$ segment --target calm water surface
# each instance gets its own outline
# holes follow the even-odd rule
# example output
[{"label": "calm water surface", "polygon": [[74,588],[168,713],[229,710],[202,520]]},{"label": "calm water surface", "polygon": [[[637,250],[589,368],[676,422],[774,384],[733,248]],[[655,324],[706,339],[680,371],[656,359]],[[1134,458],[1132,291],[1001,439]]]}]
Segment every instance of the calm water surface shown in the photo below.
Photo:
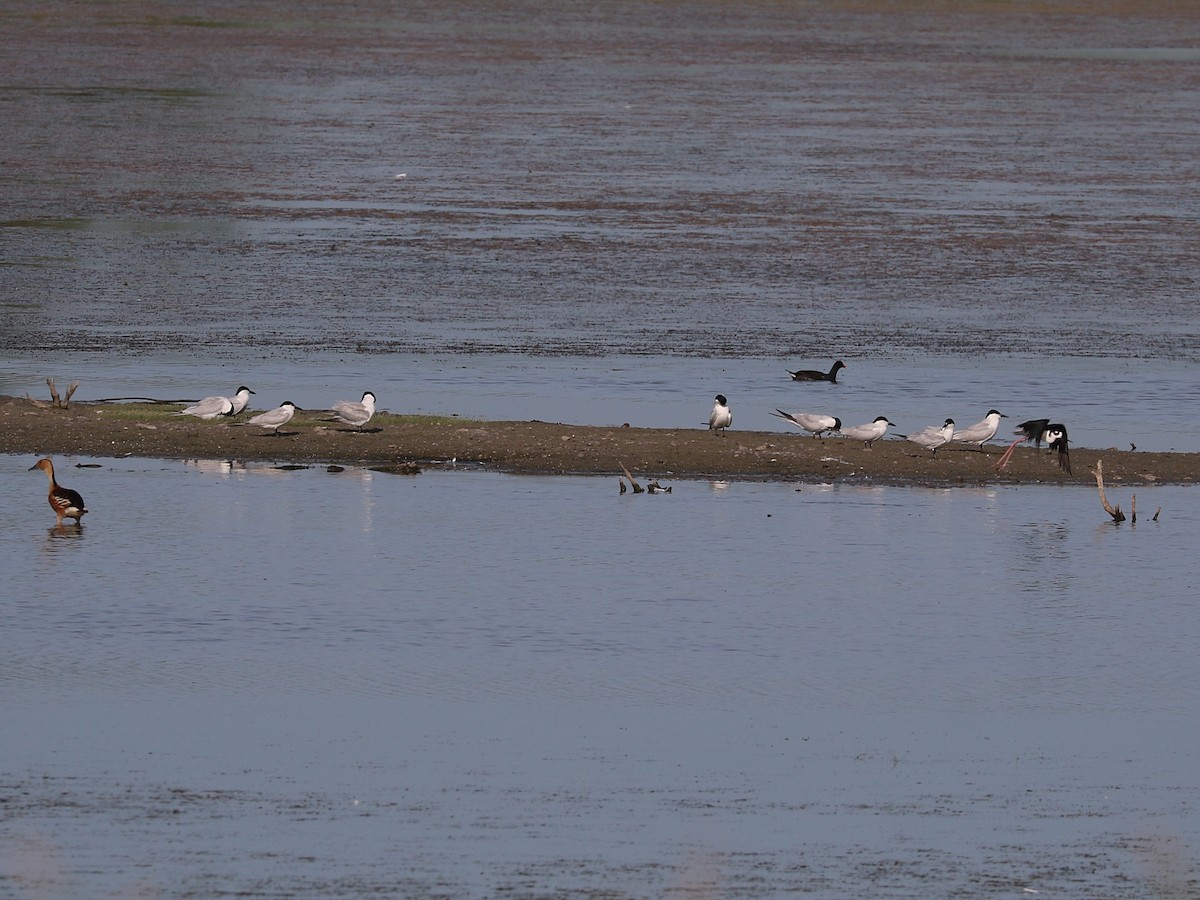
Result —
[{"label": "calm water surface", "polygon": [[[732,398],[738,427],[768,428],[772,407],[820,409],[854,422],[885,414],[908,430],[946,418],[975,422],[992,406],[1014,417],[1064,420],[1080,445],[1200,451],[1194,420],[1200,359],[1195,313],[1200,122],[1195,10],[1170,3],[1051,15],[988,3],[930,10],[890,4],[596,4],[546,13],[539,3],[357,3],[352,11],[318,2],[235,4],[183,16],[118,15],[105,6],[10,3],[3,14],[0,99],[7,148],[0,230],[0,390],[43,393],[45,376],[82,380],[81,400],[117,395],[196,397],[251,384],[267,408],[287,399],[318,406],[371,389],[390,410],[672,426],[702,421],[716,392]],[[784,368],[827,366],[837,357],[850,363],[836,400],[789,384]]]},{"label": "calm water surface", "polygon": [[[121,460],[60,473],[94,508],[81,530],[54,531],[32,458],[0,458],[2,594],[0,617],[0,894],[16,896],[773,896],[1196,896],[1198,883],[1194,490],[1144,490],[1138,526],[1112,527],[1087,488],[919,490],[686,482],[668,496],[619,497],[612,479],[525,479],[465,471],[399,476]],[[1105,4],[1084,10],[1004,4],[741,3],[545,4],[267,2],[179,11],[18,0],[0,10],[0,392],[44,394],[44,377],[83,381],[78,396],[185,398],[253,386],[257,404],[323,407],[371,388],[389,411],[645,426],[699,426],[718,391],[731,399],[737,429],[776,429],[773,408],[827,411],[854,423],[887,414],[902,430],[986,413],[1062,419],[1079,446],[1197,451],[1200,121],[1197,13],[1188,4]],[[784,369],[825,366],[845,359],[841,385],[792,385]]]},{"label": "calm water surface", "polygon": [[14,501],[0,547],[8,587],[0,611],[0,695],[6,721],[1,830],[6,885],[18,896],[71,896],[229,893],[268,884],[271,895],[555,893],[600,890],[647,898],[689,886],[719,895],[911,896],[915,892],[1012,896],[1028,888],[1059,896],[1143,897],[1196,885],[1197,743],[1191,715],[1200,699],[1191,545],[1197,523],[1193,488],[1144,489],[1136,527],[1109,525],[1093,491],[1081,488],[913,489],[679,482],[671,495],[619,496],[612,478],[521,478],[470,471],[430,471],[416,477],[122,459],[83,469],[60,459],[60,480],[84,493],[92,510],[81,529],[55,530],[31,459],[1,457],[0,490]]}]

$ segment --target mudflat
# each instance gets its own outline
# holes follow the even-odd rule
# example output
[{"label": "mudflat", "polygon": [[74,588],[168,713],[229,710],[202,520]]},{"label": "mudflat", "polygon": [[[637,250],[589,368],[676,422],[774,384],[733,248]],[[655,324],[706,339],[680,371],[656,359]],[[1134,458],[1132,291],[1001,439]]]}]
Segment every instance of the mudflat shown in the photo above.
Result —
[{"label": "mudflat", "polygon": [[1057,468],[1054,455],[1022,444],[1002,471],[996,469],[1006,441],[980,451],[968,445],[948,445],[935,454],[894,436],[866,448],[861,441],[831,437],[817,439],[798,432],[727,432],[718,436],[705,429],[655,429],[527,421],[487,421],[442,417],[378,414],[362,432],[328,419],[328,410],[302,410],[276,435],[243,423],[255,412],[248,410],[237,419],[202,420],[177,414],[181,404],[73,402],[66,408],[36,406],[25,398],[0,396],[0,452],[13,454],[244,460],[302,464],[360,465],[375,468],[426,466],[454,461],[512,473],[620,475],[624,465],[637,479],[791,479],[808,482],[845,481],[924,485],[1065,483],[1094,484],[1092,470],[1101,459],[1106,482],[1134,484],[1191,483],[1200,478],[1200,454],[1145,452],[1128,449],[1070,448],[1073,476]]}]

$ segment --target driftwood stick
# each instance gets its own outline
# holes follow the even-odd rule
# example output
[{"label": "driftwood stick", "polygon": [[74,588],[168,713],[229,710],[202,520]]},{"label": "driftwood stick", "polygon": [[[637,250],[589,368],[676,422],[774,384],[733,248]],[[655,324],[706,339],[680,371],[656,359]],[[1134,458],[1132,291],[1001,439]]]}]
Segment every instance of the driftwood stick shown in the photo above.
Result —
[{"label": "driftwood stick", "polygon": [[645,490],[634,478],[623,462],[619,462],[619,463],[635,494],[643,493]]},{"label": "driftwood stick", "polygon": [[80,385],[79,381],[71,381],[64,398],[59,394],[54,377],[47,377],[46,382],[52,399],[48,402],[35,399],[26,393],[25,397],[30,404],[40,409],[49,409],[56,408],[67,409],[71,398]]},{"label": "driftwood stick", "polygon": [[1136,524],[1137,515],[1136,512],[1136,492],[1131,497],[1131,511],[1130,518],[1131,524]]},{"label": "driftwood stick", "polygon": [[1106,497],[1103,480],[1102,469],[1102,460],[1097,460],[1095,472],[1099,495],[1103,507],[1116,523],[1124,521],[1125,517],[1119,506],[1115,508],[1111,506]]},{"label": "driftwood stick", "polygon": [[101,398],[93,401],[97,403],[109,403],[131,401],[143,402],[153,404],[192,404],[198,402],[196,399],[161,399],[145,397],[115,397],[113,398]]},{"label": "driftwood stick", "polygon": [[1157,522],[1159,518],[1159,514],[1161,513],[1161,507],[1158,507],[1155,512],[1154,516],[1152,518],[1152,522]]}]

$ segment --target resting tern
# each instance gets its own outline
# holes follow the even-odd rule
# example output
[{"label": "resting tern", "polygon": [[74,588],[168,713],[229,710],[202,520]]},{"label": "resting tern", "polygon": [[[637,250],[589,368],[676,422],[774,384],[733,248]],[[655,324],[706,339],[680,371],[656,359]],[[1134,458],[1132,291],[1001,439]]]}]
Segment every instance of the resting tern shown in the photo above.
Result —
[{"label": "resting tern", "polygon": [[376,410],[376,398],[372,391],[365,391],[360,402],[340,400],[334,403],[331,409],[334,414],[334,418],[326,421],[336,420],[355,427],[360,431],[372,418]]},{"label": "resting tern", "polygon": [[270,430],[273,436],[278,436],[278,429],[292,419],[294,412],[298,409],[292,401],[284,401],[279,407],[262,413],[253,417],[246,422],[237,424],[256,425]]},{"label": "resting tern", "polygon": [[886,433],[889,426],[895,426],[885,416],[878,416],[871,423],[839,429],[836,433],[841,436],[864,441],[867,448],[871,448],[874,441],[883,437]]},{"label": "resting tern", "polygon": [[812,433],[816,437],[820,438],[823,433],[837,431],[841,429],[841,422],[839,418],[822,414],[816,414],[800,412],[792,414],[777,409],[773,414],[785,419],[802,430]]},{"label": "resting tern", "polygon": [[242,412],[248,404],[250,396],[255,393],[247,387],[240,386],[233,398],[221,396],[212,396],[204,398],[193,405],[179,411],[177,415],[190,415],[205,419],[211,419],[221,416],[235,416]]},{"label": "resting tern", "polygon": [[950,441],[954,431],[954,419],[947,418],[942,426],[929,426],[917,433],[900,436],[909,441],[931,450],[931,455],[936,456],[937,449]]},{"label": "resting tern", "polygon": [[956,428],[951,439],[957,442],[972,443],[977,445],[978,449],[982,451],[983,444],[994,437],[998,429],[1000,419],[1007,416],[992,408],[983,420],[960,430]]},{"label": "resting tern", "polygon": [[1038,449],[1044,441],[1048,446],[1048,450],[1057,452],[1057,462],[1060,468],[1068,474],[1073,475],[1070,464],[1068,435],[1065,426],[1060,423],[1051,423],[1047,418],[1022,422],[1014,433],[1019,436],[1005,452],[997,463],[996,468],[1001,471],[1005,468],[1017,445],[1028,440],[1033,440]]},{"label": "resting tern", "polygon": [[794,381],[827,381],[835,384],[838,371],[846,366],[842,360],[836,360],[828,373],[817,370],[801,370],[788,372]]},{"label": "resting tern", "polygon": [[727,398],[719,393],[715,398],[715,403],[711,412],[708,424],[709,429],[718,435],[722,434],[724,429],[729,427],[732,422],[732,414],[729,408]]}]

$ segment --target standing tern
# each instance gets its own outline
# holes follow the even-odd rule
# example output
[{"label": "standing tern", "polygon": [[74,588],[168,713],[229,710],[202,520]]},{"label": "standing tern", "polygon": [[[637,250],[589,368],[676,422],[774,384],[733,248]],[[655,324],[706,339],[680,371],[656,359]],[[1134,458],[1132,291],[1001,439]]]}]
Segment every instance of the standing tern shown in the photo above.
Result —
[{"label": "standing tern", "polygon": [[996,465],[996,469],[1003,471],[1018,444],[1028,440],[1033,440],[1038,450],[1044,441],[1048,446],[1048,450],[1057,452],[1057,465],[1068,474],[1073,475],[1070,464],[1068,435],[1065,426],[1060,423],[1051,423],[1047,418],[1022,422],[1014,433],[1019,436],[1004,453]]},{"label": "standing tern", "polygon": [[205,419],[211,419],[221,416],[235,416],[242,412],[248,404],[250,395],[255,393],[247,387],[241,385],[233,398],[221,396],[213,396],[207,397],[178,412],[177,415],[190,415]]},{"label": "standing tern", "polygon": [[732,422],[732,414],[727,399],[724,395],[718,394],[715,398],[715,403],[711,412],[708,426],[710,430],[719,436],[723,434],[723,429],[728,428]]},{"label": "standing tern", "polygon": [[334,403],[331,409],[334,414],[333,418],[325,421],[340,421],[348,425],[355,427],[361,432],[364,426],[371,420],[376,410],[376,398],[372,391],[365,391],[360,402],[341,400]]},{"label": "standing tern", "polygon": [[841,427],[841,420],[833,416],[800,412],[792,414],[777,409],[772,415],[776,415],[788,421],[799,428],[810,433],[819,438],[826,432],[838,431]]},{"label": "standing tern", "polygon": [[895,426],[884,416],[878,416],[870,423],[838,429],[837,434],[844,437],[864,441],[867,448],[871,448],[874,441],[883,437],[886,433],[889,426]]},{"label": "standing tern", "polygon": [[931,455],[936,456],[937,449],[950,441],[954,432],[954,419],[947,418],[942,426],[928,426],[920,432],[900,436],[909,441],[931,450]]},{"label": "standing tern", "polygon": [[42,458],[29,468],[29,472],[39,468],[47,475],[49,482],[48,502],[57,517],[57,525],[61,527],[64,517],[75,519],[76,525],[80,524],[81,517],[88,512],[83,499],[78,492],[60,485],[56,481],[53,464],[51,458]]},{"label": "standing tern", "polygon": [[253,417],[246,422],[237,424],[256,425],[270,430],[273,436],[278,436],[278,429],[290,421],[298,407],[291,401],[284,401],[279,407],[262,413]]},{"label": "standing tern", "polygon": [[960,430],[956,428],[951,439],[956,442],[971,443],[976,444],[978,449],[982,452],[983,444],[994,437],[998,429],[1000,419],[1007,416],[992,408],[983,420]]},{"label": "standing tern", "polygon": [[833,364],[828,373],[817,370],[801,370],[788,372],[794,381],[827,381],[832,383],[836,383],[837,374],[840,369],[846,367],[843,361],[837,360]]}]

